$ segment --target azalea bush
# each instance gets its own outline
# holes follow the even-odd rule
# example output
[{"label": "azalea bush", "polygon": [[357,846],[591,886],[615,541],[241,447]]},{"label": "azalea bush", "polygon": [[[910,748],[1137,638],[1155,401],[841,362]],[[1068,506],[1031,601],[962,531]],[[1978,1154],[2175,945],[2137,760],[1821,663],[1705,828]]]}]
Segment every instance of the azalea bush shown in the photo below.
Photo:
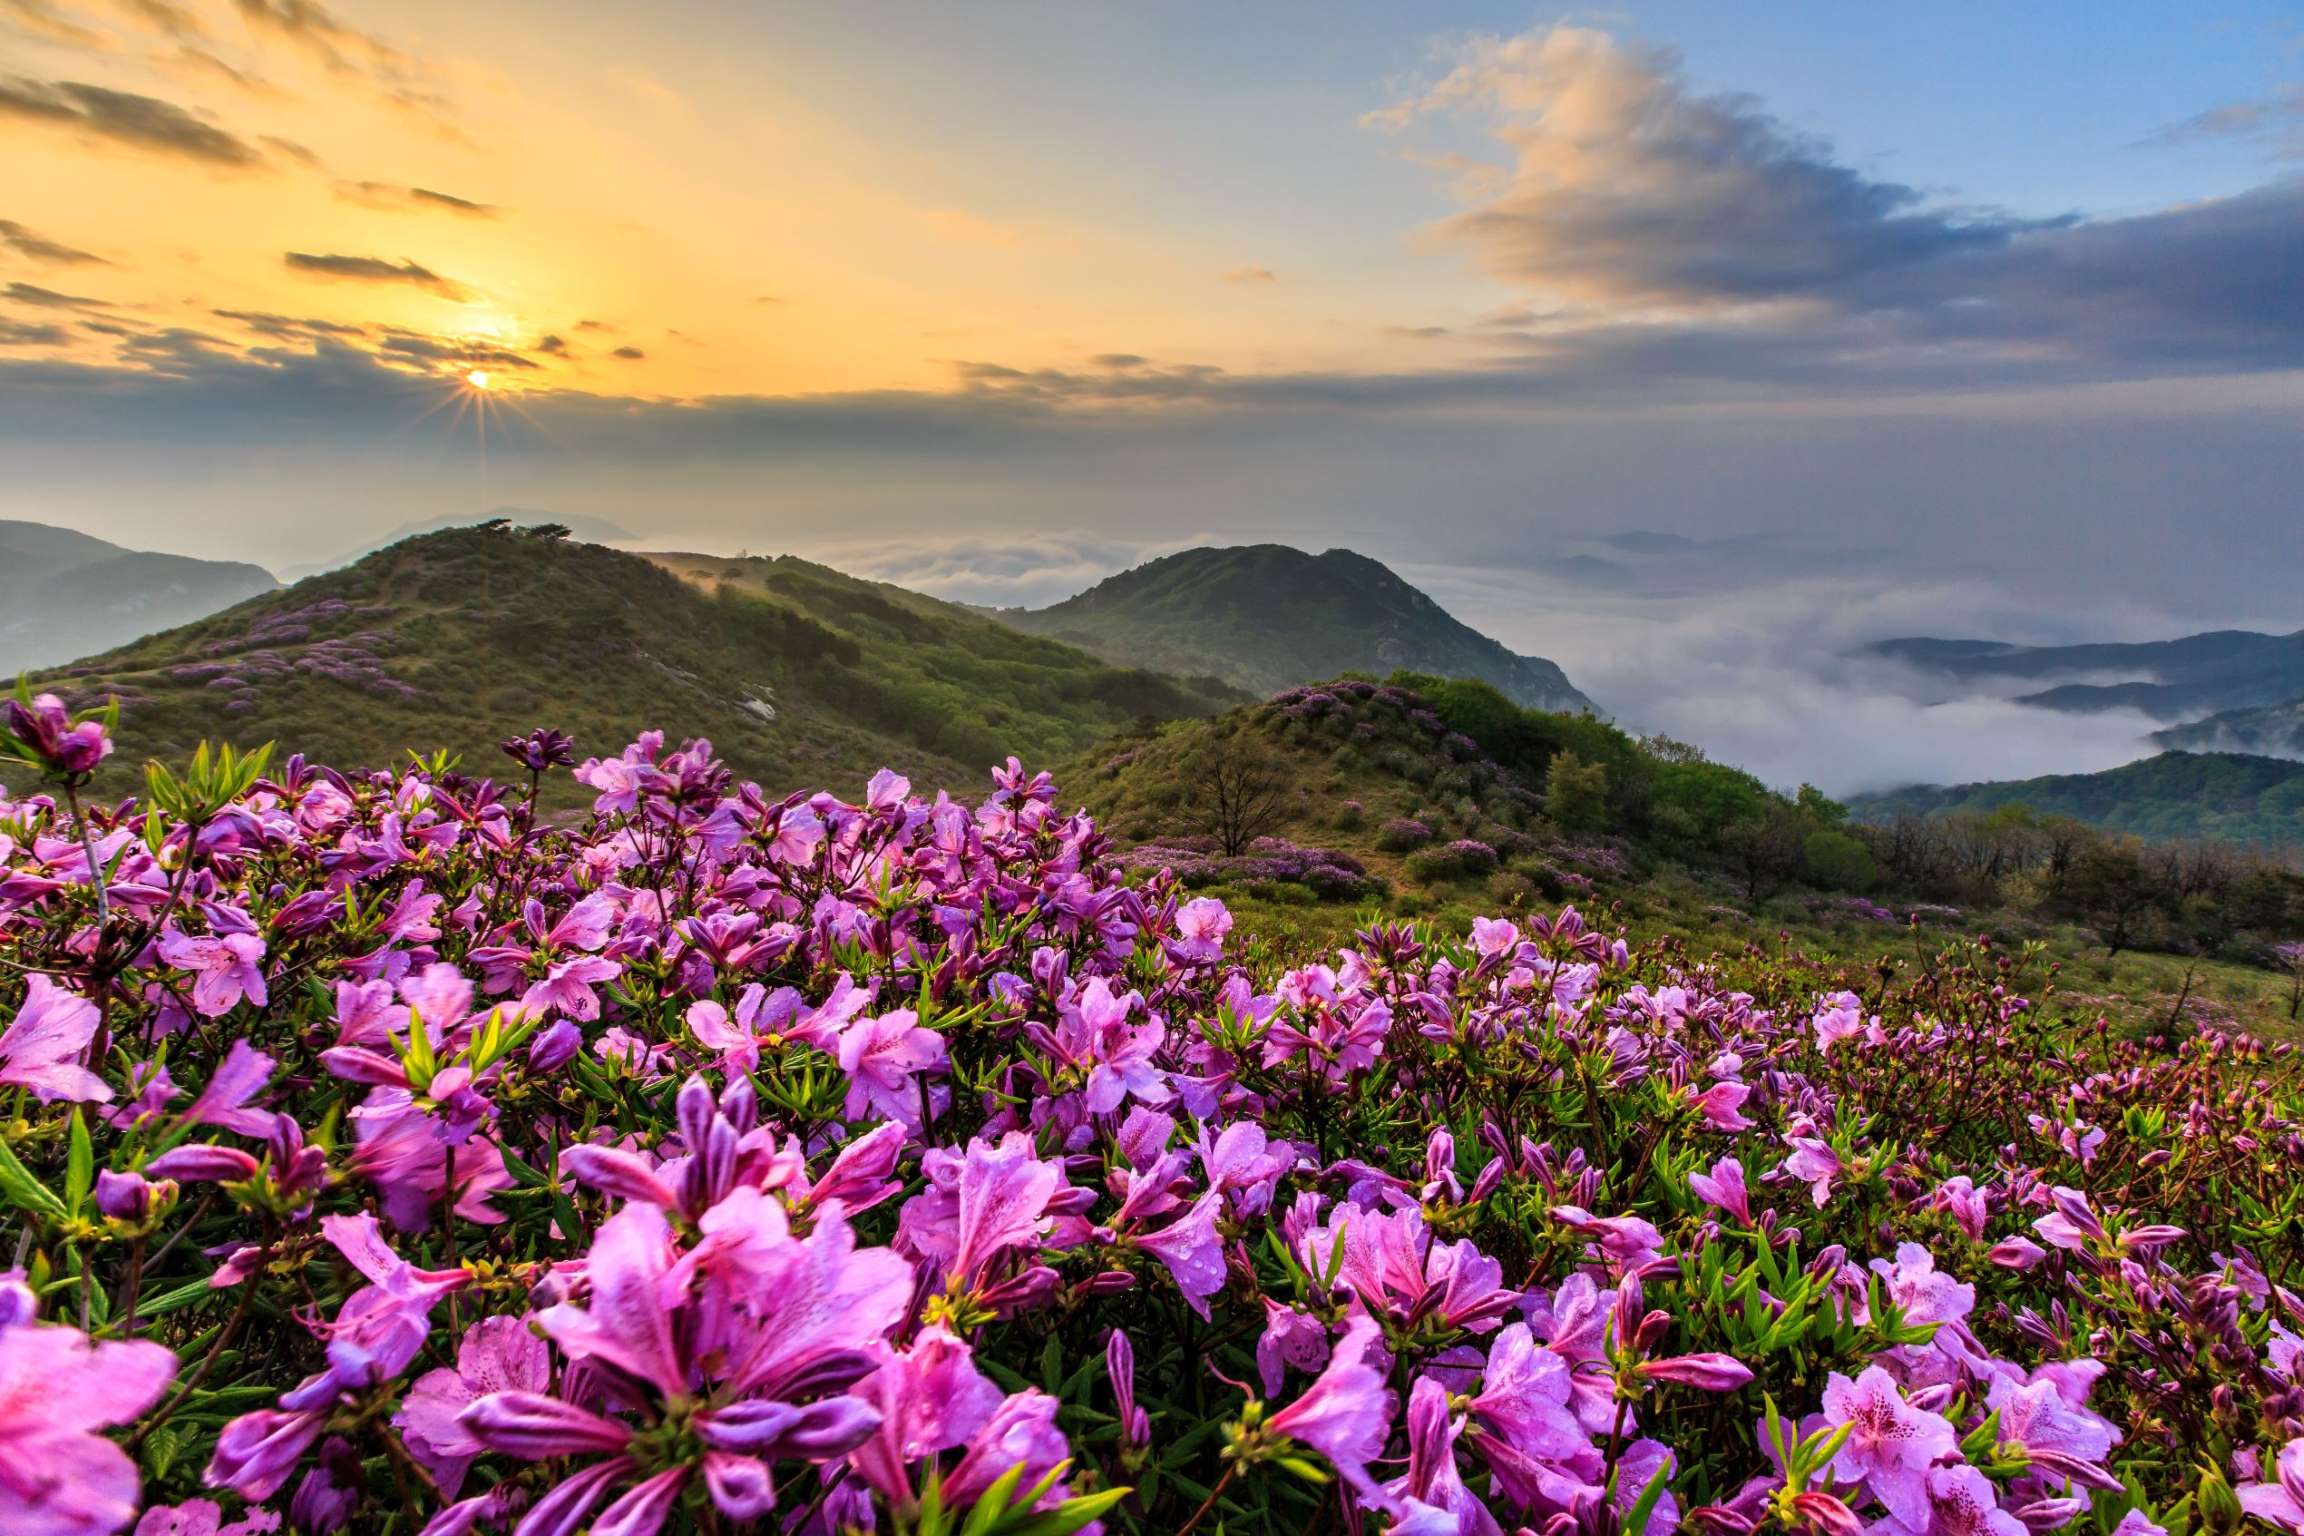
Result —
[{"label": "azalea bush", "polygon": [[[2037,956],[1976,940],[1848,978],[1765,948],[1717,963],[1597,928],[1572,909],[1451,931],[1379,922],[1324,958],[1269,964],[1218,901],[1114,861],[1098,828],[1011,760],[975,806],[877,776],[856,802],[735,784],[700,740],[582,760],[552,731],[514,740],[496,782],[436,761],[375,773],[207,750],[117,805],[86,798],[114,725],[29,696],[7,707],[13,791],[0,800],[0,1532],[655,1533],[1457,1532],[2142,1536],[2304,1525],[2300,1079],[2290,1055],[2235,1036],[2129,1042],[2062,1008]],[[538,785],[569,771],[595,798],[574,823],[537,814]]]}]

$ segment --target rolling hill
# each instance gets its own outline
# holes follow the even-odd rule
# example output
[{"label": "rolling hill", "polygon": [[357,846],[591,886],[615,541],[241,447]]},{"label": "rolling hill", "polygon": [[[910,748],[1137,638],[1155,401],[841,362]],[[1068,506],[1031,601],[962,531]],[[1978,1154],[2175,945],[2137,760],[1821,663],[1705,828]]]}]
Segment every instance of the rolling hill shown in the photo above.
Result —
[{"label": "rolling hill", "polygon": [[1017,628],[1055,637],[1112,660],[1184,675],[1208,674],[1258,694],[1353,671],[1381,675],[1400,669],[1487,682],[1524,707],[1577,713],[1595,707],[1548,659],[1518,655],[1455,619],[1422,592],[1373,559],[1339,548],[1315,555],[1277,544],[1186,550],[1123,572],[1062,603],[1038,610],[1001,609],[996,616]]},{"label": "rolling hill", "polygon": [[271,574],[254,565],[132,550],[78,532],[34,522],[0,520],[0,674],[59,663],[204,616],[277,586]]},{"label": "rolling hill", "polygon": [[1986,812],[2018,803],[2038,813],[2069,816],[2110,830],[2159,839],[2204,838],[2276,846],[2304,846],[2304,764],[2260,756],[2174,751],[2102,772],[1947,786],[1917,786],[1852,800],[1851,809],[1859,819],[1878,822],[1906,813]]},{"label": "rolling hill", "polygon": [[2134,708],[2158,719],[2176,721],[2192,715],[2279,704],[2304,696],[2304,630],[2282,635],[2231,629],[2158,642],[2023,646],[1990,641],[1910,637],[1876,642],[1866,653],[1894,659],[1949,680],[2027,679],[2055,685],[2020,696],[2019,702],[2074,713]]},{"label": "rolling hill", "polygon": [[1065,644],[1021,634],[970,610],[791,559],[650,558],[505,530],[459,528],[405,540],[345,567],[32,680],[81,701],[121,698],[123,748],[108,776],[124,788],[142,757],[181,758],[202,738],[278,743],[343,765],[397,761],[403,749],[459,751],[472,772],[500,773],[497,741],[539,725],[574,734],[579,754],[614,754],[642,728],[708,736],[732,766],[772,788],[852,784],[886,764],[927,785],[980,786],[986,767],[1011,752],[1044,761],[1142,718],[1190,715],[1239,702],[1233,690],[1105,664]]}]

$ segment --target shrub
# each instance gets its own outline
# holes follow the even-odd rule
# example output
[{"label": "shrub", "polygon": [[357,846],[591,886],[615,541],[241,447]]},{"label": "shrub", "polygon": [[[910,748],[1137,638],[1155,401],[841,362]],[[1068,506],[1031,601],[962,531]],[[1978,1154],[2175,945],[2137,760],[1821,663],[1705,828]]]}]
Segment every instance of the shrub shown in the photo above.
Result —
[{"label": "shrub", "polygon": [[1402,866],[1410,878],[1426,883],[1474,878],[1496,871],[1499,859],[1494,848],[1481,841],[1468,839],[1459,839],[1438,847],[1427,847],[1409,855]]},{"label": "shrub", "polygon": [[1431,842],[1434,834],[1424,821],[1413,818],[1395,818],[1385,823],[1378,836],[1378,846],[1388,852],[1406,852],[1420,848]]}]

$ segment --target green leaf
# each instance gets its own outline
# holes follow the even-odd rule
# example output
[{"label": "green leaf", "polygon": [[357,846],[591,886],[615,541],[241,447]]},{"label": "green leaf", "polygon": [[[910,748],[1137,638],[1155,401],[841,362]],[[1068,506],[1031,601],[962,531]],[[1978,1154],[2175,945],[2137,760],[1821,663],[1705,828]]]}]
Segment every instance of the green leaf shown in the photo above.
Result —
[{"label": "green leaf", "polygon": [[1068,1499],[1054,1509],[1018,1525],[1011,1526],[1002,1536],[1070,1536],[1117,1505],[1132,1489],[1122,1486]]},{"label": "green leaf", "polygon": [[961,1528],[959,1536],[990,1536],[999,1526],[1012,1504],[1025,1467],[1024,1462],[1018,1462],[991,1484],[979,1498]]},{"label": "green leaf", "polygon": [[1625,1518],[1622,1528],[1632,1536],[1641,1536],[1646,1531],[1649,1519],[1666,1490],[1672,1462],[1668,1459],[1659,1466],[1637,1501]]},{"label": "green leaf", "polygon": [[77,1218],[83,1209],[93,1183],[93,1151],[85,1115],[81,1106],[75,1105],[71,1116],[64,1206],[68,1215]]},{"label": "green leaf", "polygon": [[5,1195],[14,1207],[49,1221],[66,1215],[65,1204],[29,1171],[4,1142],[0,1142],[0,1195]]}]

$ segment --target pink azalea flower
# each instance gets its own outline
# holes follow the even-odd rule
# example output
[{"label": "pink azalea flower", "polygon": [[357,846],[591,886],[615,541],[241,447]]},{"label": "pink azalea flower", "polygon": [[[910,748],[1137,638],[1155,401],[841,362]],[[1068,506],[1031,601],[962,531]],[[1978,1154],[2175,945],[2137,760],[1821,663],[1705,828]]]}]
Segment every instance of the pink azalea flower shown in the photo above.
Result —
[{"label": "pink azalea flower", "polygon": [[1406,1520],[1391,1527],[1393,1532],[1416,1529],[1414,1522],[1424,1509],[1444,1515],[1444,1522],[1428,1521],[1430,1530],[1462,1536],[1502,1536],[1502,1528],[1484,1504],[1466,1487],[1456,1461],[1455,1446],[1464,1426],[1450,1411],[1448,1391],[1435,1377],[1419,1376],[1411,1390],[1406,1418],[1409,1457],[1407,1473],[1383,1486],[1396,1505],[1410,1512]]},{"label": "pink azalea flower", "polygon": [[1834,1475],[1847,1482],[1862,1480],[1894,1517],[1916,1530],[1926,1530],[1931,1517],[1926,1472],[1938,1458],[1956,1455],[1959,1440],[1951,1425],[1939,1415],[1911,1406],[1887,1371],[1874,1364],[1854,1380],[1833,1371],[1821,1397],[1825,1420],[1830,1426],[1852,1425],[1853,1430],[1832,1463]]},{"label": "pink azalea flower", "polygon": [[1313,1448],[1334,1465],[1342,1478],[1376,1508],[1386,1507],[1389,1499],[1368,1475],[1367,1464],[1382,1454],[1396,1406],[1382,1373],[1364,1359],[1382,1335],[1374,1320],[1357,1314],[1349,1322],[1324,1371],[1301,1396],[1266,1421],[1270,1432]]},{"label": "pink azalea flower", "polygon": [[900,1508],[911,1508],[916,1498],[907,1467],[968,1442],[1003,1403],[1003,1393],[975,1367],[969,1346],[942,1326],[932,1324],[921,1329],[906,1350],[889,1352],[875,1373],[856,1385],[855,1394],[880,1412],[880,1422],[873,1435],[850,1454],[850,1465],[881,1495]]},{"label": "pink azalea flower", "polygon": [[1812,1021],[1820,1052],[1827,1052],[1840,1041],[1863,1033],[1867,1027],[1861,1000],[1853,993],[1844,991],[1825,998],[1820,1002]]},{"label": "pink azalea flower", "polygon": [[1875,1259],[1868,1267],[1886,1280],[1886,1293],[1910,1324],[1957,1323],[1966,1318],[1975,1305],[1975,1288],[1937,1270],[1933,1254],[1920,1244],[1899,1243],[1894,1263]]},{"label": "pink azalea flower", "polygon": [[178,1369],[174,1353],[159,1344],[137,1341],[93,1343],[77,1329],[26,1321],[0,1324],[0,1530],[11,1536],[101,1536],[124,1529],[138,1516],[139,1478],[136,1463],[101,1431],[134,1421],[155,1404]]},{"label": "pink azalea flower", "polygon": [[867,1112],[920,1128],[922,1115],[921,1096],[911,1074],[939,1069],[947,1062],[945,1042],[937,1032],[919,1025],[912,1009],[896,1009],[877,1017],[856,1019],[838,1038],[837,1060],[851,1078],[844,1110],[851,1119]]},{"label": "pink azalea flower", "polygon": [[2025,1524],[2001,1507],[1998,1488],[1981,1472],[1966,1464],[1932,1467],[1925,1476],[1928,1518],[1917,1525],[1894,1513],[1879,1527],[1886,1536],[2031,1536]]},{"label": "pink azalea flower", "polygon": [[171,965],[193,973],[193,1008],[206,1017],[220,1017],[244,1000],[260,1007],[268,1001],[266,983],[261,966],[267,947],[255,933],[233,932],[212,936],[190,936],[171,926],[161,936],[158,953]]},{"label": "pink azalea flower", "polygon": [[974,1138],[963,1155],[937,1148],[922,1160],[930,1188],[904,1207],[898,1240],[939,1263],[948,1286],[965,1289],[978,1288],[995,1264],[1009,1254],[1033,1255],[1050,1224],[1050,1204],[1066,1185],[1060,1165],[1036,1159],[1030,1136],[1013,1131],[994,1143]]},{"label": "pink azalea flower", "polygon": [[2265,1521],[2292,1533],[2304,1533],[2304,1436],[2287,1442],[2276,1457],[2276,1475],[2273,1481],[2242,1484],[2235,1490],[2243,1509]]},{"label": "pink azalea flower", "polygon": [[251,1510],[238,1520],[225,1524],[221,1507],[212,1500],[195,1498],[173,1506],[149,1506],[134,1529],[133,1536],[268,1536],[279,1529],[282,1518],[276,1512],[260,1509]]},{"label": "pink azalea flower", "polygon": [[1715,1083],[1700,1093],[1691,1088],[1688,1092],[1689,1101],[1714,1129],[1731,1132],[1751,1129],[1755,1123],[1741,1114],[1741,1106],[1750,1095],[1750,1086],[1738,1081],[1729,1080]]},{"label": "pink azalea flower", "polygon": [[1819,1210],[1828,1203],[1836,1180],[1845,1172],[1845,1166],[1837,1152],[1827,1142],[1812,1136],[1788,1135],[1784,1138],[1793,1150],[1780,1166],[1783,1174],[1810,1184],[1813,1203]]},{"label": "pink azalea flower", "polygon": [[430,1472],[448,1498],[456,1497],[471,1462],[485,1449],[456,1418],[476,1400],[493,1392],[542,1392],[548,1387],[550,1372],[549,1347],[520,1317],[499,1315],[482,1319],[469,1327],[459,1342],[456,1367],[436,1369],[415,1380],[393,1421],[400,1427],[409,1452]]},{"label": "pink azalea flower", "polygon": [[81,1065],[100,1019],[95,1004],[62,988],[47,976],[36,972],[28,978],[25,1003],[0,1037],[0,1084],[26,1088],[41,1101],[109,1101],[114,1090]]},{"label": "pink azalea flower", "polygon": [[1736,1158],[1722,1158],[1714,1164],[1709,1173],[1690,1173],[1688,1182],[1691,1192],[1747,1227],[1753,1224],[1743,1167]]},{"label": "pink azalea flower", "polygon": [[1573,1468],[1580,1482],[1599,1472],[1599,1459],[1571,1404],[1573,1389],[1570,1363],[1560,1354],[1537,1343],[1527,1324],[1516,1322],[1499,1331],[1489,1349],[1478,1392],[1470,1400],[1470,1411],[1486,1431],[1481,1443],[1502,1488],[1516,1504],[1526,1507],[1536,1503],[1544,1487]]},{"label": "pink azalea flower", "polygon": [[520,1007],[526,1012],[540,1014],[557,1011],[577,1020],[590,1021],[600,1018],[600,1002],[593,985],[611,980],[622,974],[622,966],[614,961],[591,955],[579,954],[552,964],[545,977],[532,983],[523,994]]},{"label": "pink azalea flower", "polygon": [[1168,1270],[1189,1305],[1204,1321],[1210,1317],[1208,1298],[1221,1292],[1227,1280],[1222,1244],[1215,1225],[1215,1214],[1221,1197],[1212,1193],[1203,1196],[1184,1217],[1161,1230],[1137,1236],[1137,1245],[1157,1258]]}]

